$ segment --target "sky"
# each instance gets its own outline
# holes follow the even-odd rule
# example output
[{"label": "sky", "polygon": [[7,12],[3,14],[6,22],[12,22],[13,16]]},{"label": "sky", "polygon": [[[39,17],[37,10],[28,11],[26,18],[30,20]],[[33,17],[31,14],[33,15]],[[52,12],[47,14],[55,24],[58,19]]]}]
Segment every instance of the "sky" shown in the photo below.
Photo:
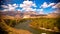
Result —
[{"label": "sky", "polygon": [[58,0],[0,0],[0,10],[7,11],[23,11],[21,12],[26,11],[35,11],[42,14],[42,13],[47,14],[56,10],[56,5],[58,5],[59,4],[60,6],[60,1]]}]

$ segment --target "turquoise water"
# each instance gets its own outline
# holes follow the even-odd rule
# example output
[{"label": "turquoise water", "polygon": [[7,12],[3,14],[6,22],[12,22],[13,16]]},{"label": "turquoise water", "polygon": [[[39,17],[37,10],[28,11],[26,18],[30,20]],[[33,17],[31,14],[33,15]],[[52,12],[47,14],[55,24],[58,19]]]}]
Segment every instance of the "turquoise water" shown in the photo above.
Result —
[{"label": "turquoise water", "polygon": [[29,21],[25,21],[27,22],[20,23],[16,25],[15,24],[15,28],[20,29],[27,30],[34,34],[43,34],[41,33],[50,34],[60,34],[55,32],[50,32],[38,29],[31,28],[29,25]]}]

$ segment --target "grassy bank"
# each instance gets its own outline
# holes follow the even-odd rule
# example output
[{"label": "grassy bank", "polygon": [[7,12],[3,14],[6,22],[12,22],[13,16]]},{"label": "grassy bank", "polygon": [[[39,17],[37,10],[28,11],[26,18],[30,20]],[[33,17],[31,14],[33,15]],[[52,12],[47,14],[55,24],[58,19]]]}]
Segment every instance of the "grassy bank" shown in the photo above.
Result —
[{"label": "grassy bank", "polygon": [[60,22],[60,18],[35,18],[31,19],[31,24],[30,22],[31,27],[39,29],[39,28],[42,29],[40,28],[50,29],[56,31],[60,31],[60,24],[59,26]]}]

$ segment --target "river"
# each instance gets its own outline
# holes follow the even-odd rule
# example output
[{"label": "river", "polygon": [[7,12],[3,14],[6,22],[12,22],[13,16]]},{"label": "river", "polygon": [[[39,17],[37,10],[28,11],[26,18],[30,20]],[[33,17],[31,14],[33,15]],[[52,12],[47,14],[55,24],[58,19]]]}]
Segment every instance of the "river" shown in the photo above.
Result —
[{"label": "river", "polygon": [[60,34],[55,32],[50,32],[38,29],[31,28],[29,25],[30,22],[28,21],[23,22],[25,23],[20,23],[16,25],[15,24],[15,28],[20,29],[27,30],[34,34]]}]

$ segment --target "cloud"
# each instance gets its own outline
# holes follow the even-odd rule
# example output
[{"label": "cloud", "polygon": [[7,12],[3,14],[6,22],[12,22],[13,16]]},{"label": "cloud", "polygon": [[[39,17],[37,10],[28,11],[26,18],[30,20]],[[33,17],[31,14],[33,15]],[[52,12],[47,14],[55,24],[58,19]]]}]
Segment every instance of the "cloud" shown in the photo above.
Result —
[{"label": "cloud", "polygon": [[30,6],[34,3],[31,1],[25,1],[22,3]]},{"label": "cloud", "polygon": [[36,9],[30,8],[23,8],[22,11],[24,10],[25,11],[36,11]]},{"label": "cloud", "polygon": [[33,3],[32,1],[24,1],[23,4],[20,4],[20,7],[26,8],[27,7],[31,7]]},{"label": "cloud", "polygon": [[30,8],[26,8],[25,10],[28,11],[32,11],[34,9]]},{"label": "cloud", "polygon": [[47,6],[49,7],[55,5],[55,3],[51,3]]},{"label": "cloud", "polygon": [[35,3],[32,5],[35,7],[37,7]]},{"label": "cloud", "polygon": [[21,9],[24,5],[22,4],[20,4]]},{"label": "cloud", "polygon": [[43,9],[40,9],[40,11],[43,11]]},{"label": "cloud", "polygon": [[[25,11],[34,11],[36,10],[30,7],[37,7],[36,4],[31,1],[25,1],[21,4],[20,5],[19,7],[17,4],[13,4],[1,5],[4,9],[3,11],[15,11],[17,7],[22,8],[21,12],[22,11],[24,10]],[[20,11],[19,9],[18,11]]]},{"label": "cloud", "polygon": [[17,6],[17,4],[13,4],[13,6]]},{"label": "cloud", "polygon": [[15,4],[9,4],[5,5],[0,5],[5,9],[2,11],[15,11],[15,10],[18,6]]},{"label": "cloud", "polygon": [[4,9],[3,11],[8,11],[8,9]]},{"label": "cloud", "polygon": [[36,8],[32,10],[34,11],[38,10],[36,9]]},{"label": "cloud", "polygon": [[43,9],[36,9],[36,11],[39,11],[39,14],[44,14],[43,10],[44,11]]},{"label": "cloud", "polygon": [[4,5],[0,5],[4,8],[8,8],[8,6]]},{"label": "cloud", "polygon": [[55,3],[46,4],[48,3],[46,2],[45,2],[39,7],[41,8],[45,8],[55,5]]},{"label": "cloud", "polygon": [[60,8],[60,2],[58,3],[51,8]]},{"label": "cloud", "polygon": [[19,9],[17,9],[17,11],[22,11]]},{"label": "cloud", "polygon": [[41,8],[39,14],[45,14],[43,12],[43,8],[42,10]]},{"label": "cloud", "polygon": [[20,8],[21,6],[22,10],[29,11],[34,11],[34,9],[30,7],[34,6],[32,7],[37,7],[36,4],[31,1],[24,1],[21,5],[20,3]]},{"label": "cloud", "polygon": [[35,9],[38,11],[43,11],[43,9]]},{"label": "cloud", "polygon": [[46,8],[48,5],[45,1],[42,6],[41,4],[42,9],[43,8]]},{"label": "cloud", "polygon": [[60,14],[60,2],[56,4],[51,8],[57,8],[57,10],[56,10],[51,13],[55,13]]}]

